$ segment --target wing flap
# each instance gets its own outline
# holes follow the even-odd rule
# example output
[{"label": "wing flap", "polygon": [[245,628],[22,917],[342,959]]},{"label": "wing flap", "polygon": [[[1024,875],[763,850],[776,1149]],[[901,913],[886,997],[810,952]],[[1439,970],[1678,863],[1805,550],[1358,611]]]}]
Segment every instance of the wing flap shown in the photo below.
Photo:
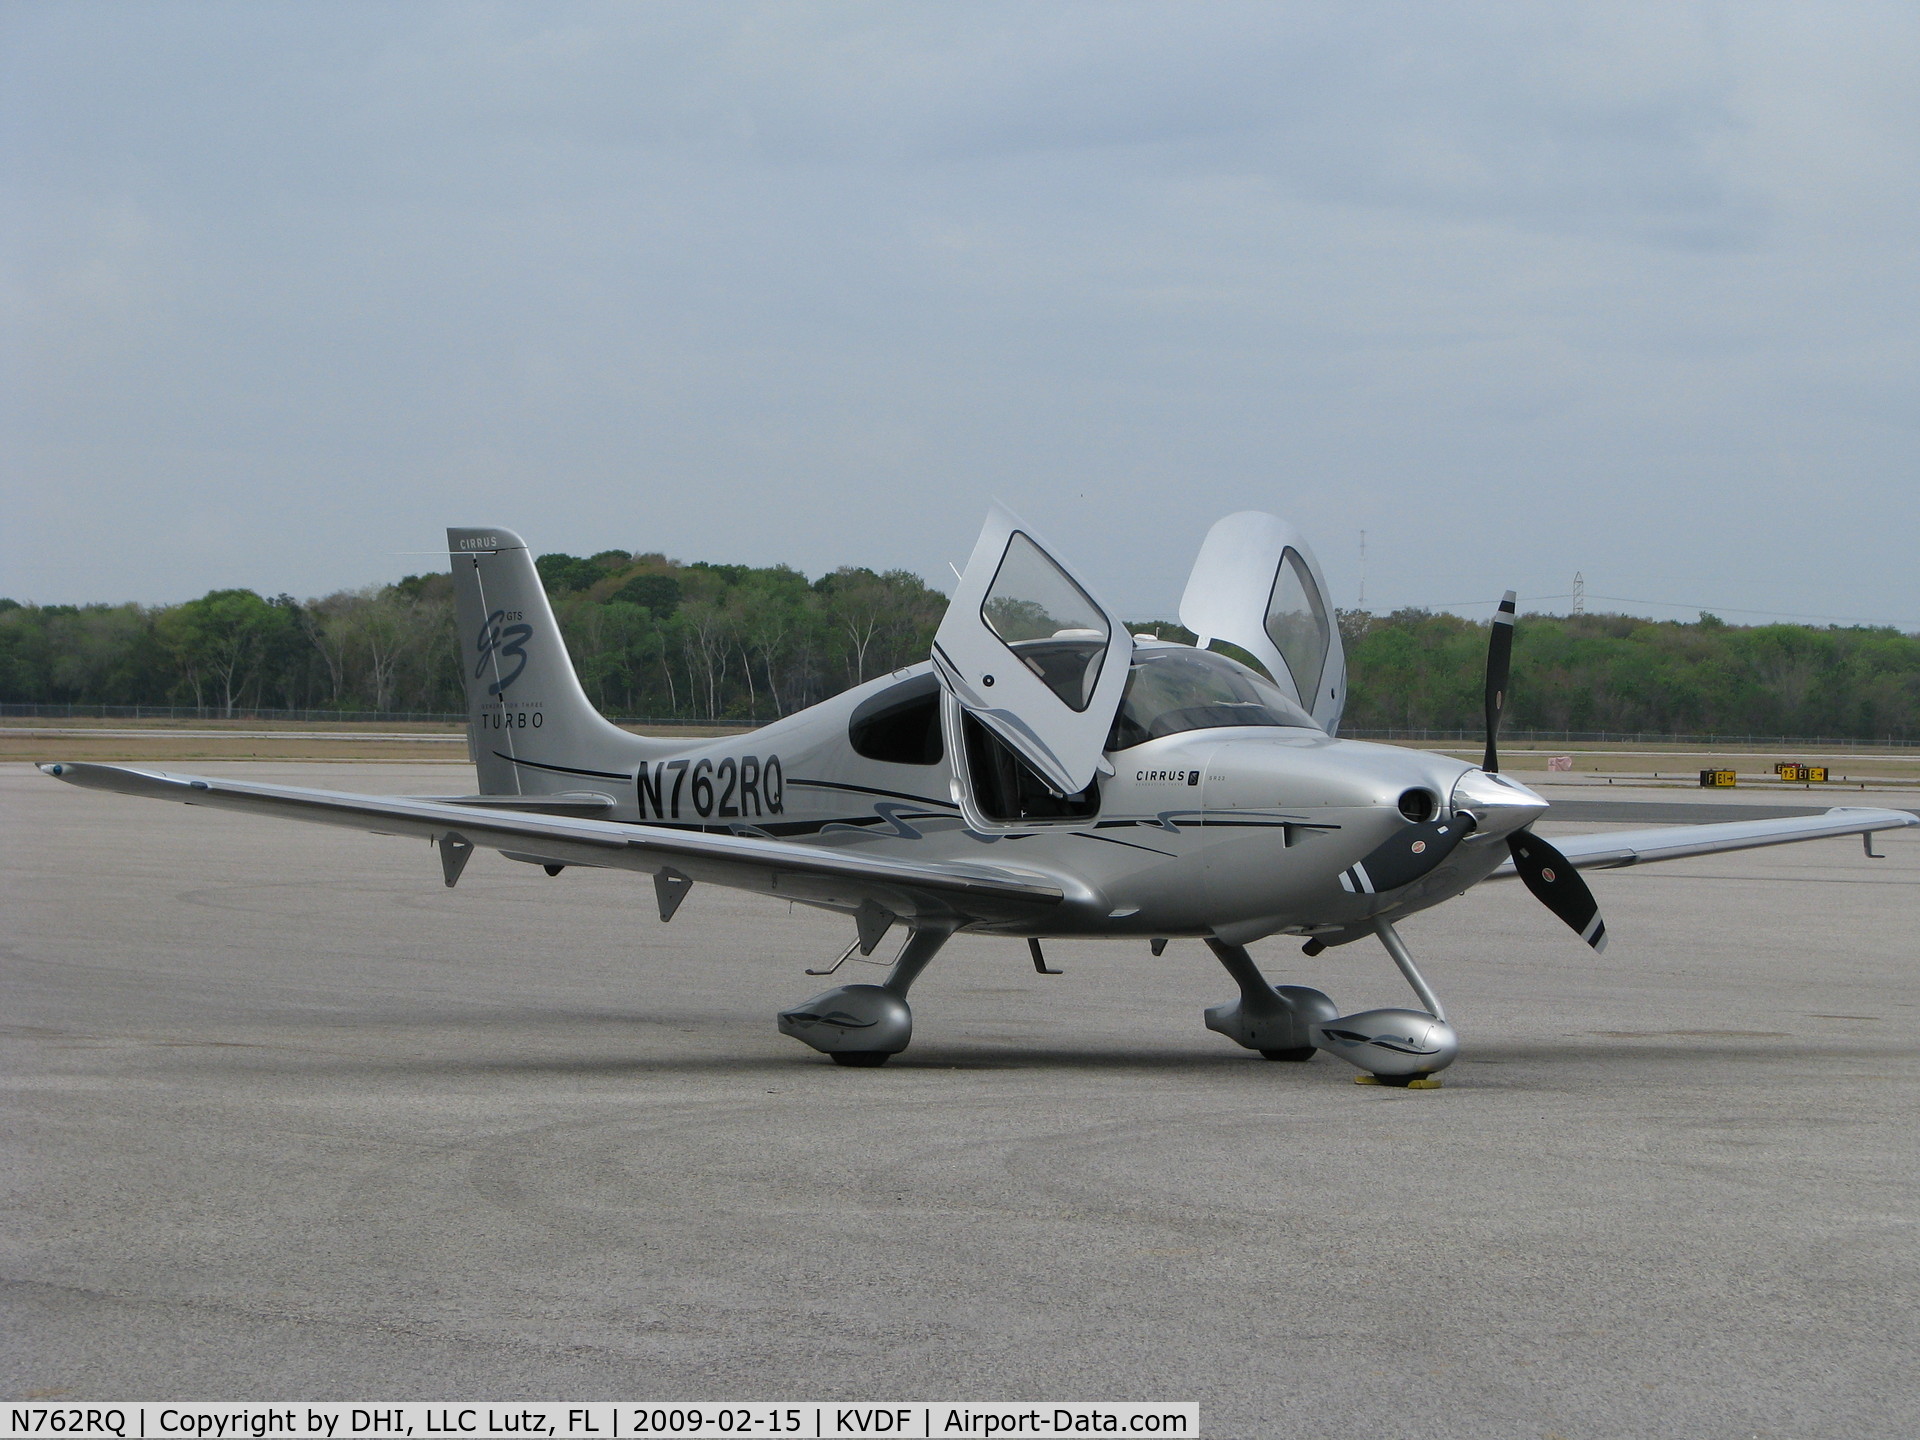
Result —
[{"label": "wing flap", "polygon": [[499,810],[427,799],[363,795],[65,761],[39,767],[56,778],[86,788],[431,840],[452,830],[479,847],[513,851],[571,865],[655,872],[667,863],[690,879],[815,903],[854,906],[870,898],[901,915],[960,914],[984,918],[1026,914],[1060,904],[1066,893],[1053,877],[996,867],[857,854],[789,841]]},{"label": "wing flap", "polygon": [[615,803],[611,796],[586,792],[563,792],[556,794],[520,796],[426,796],[404,797],[460,807],[505,810],[513,813],[592,817],[604,814],[614,808]]},{"label": "wing flap", "polygon": [[[1647,829],[1551,838],[1554,846],[1578,869],[1612,868],[1818,839],[1864,834],[1920,825],[1920,817],[1910,812],[1872,807],[1836,807],[1818,815],[1698,825],[1671,825]],[[1494,870],[1488,879],[1512,879],[1516,873],[1510,859]]]}]

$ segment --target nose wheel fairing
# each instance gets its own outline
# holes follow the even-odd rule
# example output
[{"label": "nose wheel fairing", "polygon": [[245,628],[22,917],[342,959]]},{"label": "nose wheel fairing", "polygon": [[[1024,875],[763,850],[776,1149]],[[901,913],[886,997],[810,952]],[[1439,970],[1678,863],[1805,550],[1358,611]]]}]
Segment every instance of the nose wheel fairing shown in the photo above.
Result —
[{"label": "nose wheel fairing", "polygon": [[1390,1086],[1426,1082],[1457,1059],[1460,1041],[1433,992],[1418,971],[1393,925],[1382,918],[1373,925],[1388,953],[1426,1009],[1387,1007],[1341,1016],[1330,997],[1306,986],[1271,986],[1245,948],[1210,937],[1206,943],[1242,991],[1239,999],[1210,1007],[1204,1012],[1207,1027],[1272,1060],[1307,1060],[1317,1048],[1359,1068],[1365,1077]]},{"label": "nose wheel fairing", "polygon": [[1378,1079],[1389,1082],[1428,1078],[1451,1065],[1458,1055],[1459,1040],[1450,1023],[1418,1010],[1388,1007],[1337,1018],[1315,1031],[1320,1048]]}]

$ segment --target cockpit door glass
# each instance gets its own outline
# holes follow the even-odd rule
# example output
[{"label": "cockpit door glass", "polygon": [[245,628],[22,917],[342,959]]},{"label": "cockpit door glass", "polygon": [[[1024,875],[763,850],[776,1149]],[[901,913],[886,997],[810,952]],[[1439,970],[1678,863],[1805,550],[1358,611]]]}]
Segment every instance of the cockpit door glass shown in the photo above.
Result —
[{"label": "cockpit door glass", "polygon": [[997,637],[1041,679],[1060,701],[1076,712],[1085,712],[1092,700],[1113,628],[1087,593],[1025,533],[1014,531],[981,608],[981,617]]},{"label": "cockpit door glass", "polygon": [[1121,621],[1095,599],[1043,541],[1008,510],[994,506],[934,640],[934,670],[964,710],[986,726],[1063,796],[1083,791],[1101,768],[1104,743],[1126,683],[1132,640]]},{"label": "cockpit door glass", "polygon": [[1268,605],[1264,629],[1279,651],[1302,698],[1316,694],[1333,630],[1321,594],[1297,551],[1290,547],[1284,549]]},{"label": "cockpit door glass", "polygon": [[1181,623],[1198,635],[1201,646],[1220,640],[1246,652],[1329,733],[1336,732],[1346,699],[1346,666],[1338,629],[1321,569],[1298,529],[1270,514],[1248,511],[1226,516],[1211,528],[1198,555],[1180,604]]}]

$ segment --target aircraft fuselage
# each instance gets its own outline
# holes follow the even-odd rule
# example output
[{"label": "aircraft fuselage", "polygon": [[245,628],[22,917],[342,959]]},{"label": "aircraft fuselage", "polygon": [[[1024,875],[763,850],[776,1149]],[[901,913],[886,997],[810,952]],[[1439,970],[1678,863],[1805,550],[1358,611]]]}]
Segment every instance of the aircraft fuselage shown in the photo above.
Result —
[{"label": "aircraft fuselage", "polygon": [[[1096,779],[1097,809],[1089,816],[975,828],[963,815],[957,792],[964,781],[945,750],[933,763],[896,763],[855,753],[849,723],[862,705],[929,672],[926,664],[903,669],[746,734],[702,740],[637,761],[633,773],[589,772],[576,777],[581,788],[602,790],[614,803],[606,819],[681,829],[773,836],[802,843],[903,858],[989,862],[1069,882],[1069,899],[1042,923],[978,923],[971,928],[1012,934],[1169,936],[1341,929],[1381,912],[1380,897],[1347,893],[1337,876],[1419,813],[1446,813],[1460,777],[1478,771],[1443,754],[1333,738],[1308,729],[1229,727],[1185,731],[1108,753],[1113,773]],[[1487,826],[1412,895],[1394,896],[1393,914],[1424,907],[1468,888],[1506,858],[1500,826]]]}]

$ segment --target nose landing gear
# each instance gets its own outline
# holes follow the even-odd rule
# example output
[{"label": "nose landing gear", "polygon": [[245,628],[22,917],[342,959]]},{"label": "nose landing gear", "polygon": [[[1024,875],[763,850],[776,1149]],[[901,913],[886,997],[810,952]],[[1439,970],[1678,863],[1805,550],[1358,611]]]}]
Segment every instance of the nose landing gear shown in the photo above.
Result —
[{"label": "nose landing gear", "polygon": [[1320,1048],[1363,1071],[1356,1082],[1415,1088],[1437,1088],[1436,1076],[1456,1059],[1460,1043],[1438,1000],[1419,973],[1393,925],[1383,918],[1373,924],[1386,950],[1426,1009],[1382,1008],[1342,1017],[1329,997],[1308,987],[1269,985],[1245,948],[1210,939],[1206,943],[1241,989],[1240,999],[1211,1007],[1205,1013],[1206,1026],[1273,1061],[1306,1061]]},{"label": "nose landing gear", "polygon": [[1393,924],[1384,918],[1375,918],[1374,927],[1388,953],[1426,1009],[1383,1008],[1335,1019],[1319,1028],[1320,1043],[1328,1052],[1366,1072],[1356,1081],[1405,1087],[1433,1088],[1440,1083],[1434,1077],[1456,1059],[1460,1043],[1439,1002],[1415,966]]}]

